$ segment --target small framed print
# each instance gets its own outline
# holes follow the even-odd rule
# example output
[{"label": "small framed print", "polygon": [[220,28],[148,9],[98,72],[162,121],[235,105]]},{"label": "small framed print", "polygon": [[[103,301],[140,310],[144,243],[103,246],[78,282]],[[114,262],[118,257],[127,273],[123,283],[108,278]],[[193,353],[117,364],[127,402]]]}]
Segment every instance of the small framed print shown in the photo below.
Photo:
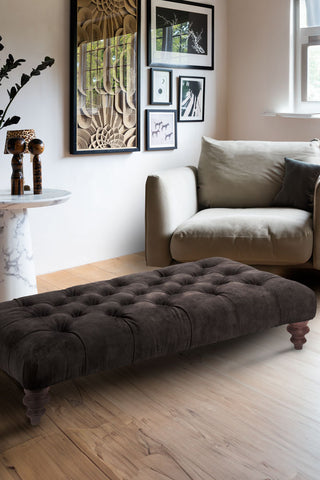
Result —
[{"label": "small framed print", "polygon": [[162,150],[177,149],[177,119],[176,110],[146,110],[146,123],[147,133],[146,137],[147,141],[146,146],[146,150]]},{"label": "small framed print", "polygon": [[204,121],[204,110],[205,88],[205,77],[193,77],[179,76],[178,120],[180,122],[200,122]]},{"label": "small framed print", "polygon": [[166,69],[150,68],[150,104],[159,104],[168,105],[172,104],[172,70]]}]

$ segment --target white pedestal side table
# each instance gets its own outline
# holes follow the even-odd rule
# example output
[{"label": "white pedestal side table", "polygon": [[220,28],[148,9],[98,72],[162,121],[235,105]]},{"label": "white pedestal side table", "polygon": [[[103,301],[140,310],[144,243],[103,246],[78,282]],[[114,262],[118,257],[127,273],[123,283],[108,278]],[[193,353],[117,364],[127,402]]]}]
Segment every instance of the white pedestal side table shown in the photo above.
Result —
[{"label": "white pedestal side table", "polygon": [[11,195],[9,191],[0,191],[0,302],[19,297],[37,293],[36,279],[28,215],[28,208],[42,207],[59,204],[69,199],[71,192],[65,190],[45,189],[42,194],[35,195],[30,192],[25,192],[24,195]]}]

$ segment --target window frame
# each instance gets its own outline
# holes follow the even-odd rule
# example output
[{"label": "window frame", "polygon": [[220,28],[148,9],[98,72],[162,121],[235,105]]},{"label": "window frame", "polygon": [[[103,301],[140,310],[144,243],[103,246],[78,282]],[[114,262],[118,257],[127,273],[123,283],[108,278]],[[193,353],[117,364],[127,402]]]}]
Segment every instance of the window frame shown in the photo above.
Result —
[{"label": "window frame", "polygon": [[293,0],[293,14],[294,36],[294,107],[296,112],[301,113],[320,113],[320,101],[313,101],[307,100],[307,93],[308,81],[307,77],[308,73],[308,62],[307,58],[308,52],[308,47],[316,45],[320,45],[320,26],[306,27],[300,27],[300,0]]}]

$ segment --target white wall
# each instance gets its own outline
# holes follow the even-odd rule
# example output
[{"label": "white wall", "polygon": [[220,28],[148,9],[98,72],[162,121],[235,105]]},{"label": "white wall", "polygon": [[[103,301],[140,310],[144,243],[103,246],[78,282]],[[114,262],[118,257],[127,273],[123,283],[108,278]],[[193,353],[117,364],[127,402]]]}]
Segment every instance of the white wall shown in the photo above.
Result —
[{"label": "white wall", "polygon": [[290,30],[290,0],[228,0],[228,123],[227,134],[229,139],[293,140],[299,141],[309,140],[320,135],[320,119],[309,120],[262,116],[263,111],[285,111],[289,104],[289,76]]},{"label": "white wall", "polygon": [[[144,152],[144,110],[148,105],[148,71],[146,67],[146,0],[142,0],[141,101],[141,152],[122,154],[72,156],[68,153],[69,129],[69,0],[24,0],[22,9],[22,0],[1,0],[0,34],[6,49],[0,53],[2,62],[6,54],[11,53],[17,58],[24,58],[28,60],[19,70],[18,80],[22,72],[28,73],[47,55],[54,57],[56,61],[53,67],[34,79],[18,94],[9,113],[23,117],[18,125],[10,128],[34,128],[37,136],[45,142],[45,151],[42,157],[44,187],[68,189],[72,191],[72,198],[67,203],[57,206],[29,210],[37,274],[53,271],[143,250],[144,246],[144,187],[146,176],[153,171],[180,165],[196,164],[199,156],[201,135],[207,135],[225,139],[226,133],[226,0],[215,0],[215,71],[187,70],[174,70],[174,80],[180,74],[206,76],[206,117],[204,123],[178,124],[178,149],[173,151]],[[2,155],[0,166],[0,189],[10,188],[10,155]],[[32,184],[30,162],[25,157],[24,168],[27,183]],[[0,107],[5,104],[6,97],[5,88],[11,84],[6,81],[0,89]],[[0,132],[0,151],[4,148],[5,130]],[[176,82],[174,81],[174,108],[176,105]]]}]

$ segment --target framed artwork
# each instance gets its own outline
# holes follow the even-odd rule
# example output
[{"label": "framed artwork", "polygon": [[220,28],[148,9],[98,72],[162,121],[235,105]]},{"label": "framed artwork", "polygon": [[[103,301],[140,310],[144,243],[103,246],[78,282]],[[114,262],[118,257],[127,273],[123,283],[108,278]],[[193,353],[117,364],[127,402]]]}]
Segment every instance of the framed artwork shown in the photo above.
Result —
[{"label": "framed artwork", "polygon": [[179,86],[178,109],[178,122],[200,122],[204,121],[204,110],[205,88],[205,77],[191,77],[179,76]]},{"label": "framed artwork", "polygon": [[116,152],[132,152],[140,149],[139,100],[139,63],[140,41],[140,0],[117,1],[101,0],[71,0],[71,102],[70,149],[72,154],[111,153]]},{"label": "framed artwork", "polygon": [[214,69],[214,6],[186,1],[180,0],[149,0],[147,13],[148,33],[148,64],[151,66],[166,66],[180,68]]},{"label": "framed artwork", "polygon": [[156,68],[150,68],[150,104],[165,104],[169,105],[172,104],[172,70]]},{"label": "framed artwork", "polygon": [[146,110],[146,123],[147,133],[146,137],[147,141],[146,148],[148,150],[160,150],[177,149],[177,123],[176,110]]}]

